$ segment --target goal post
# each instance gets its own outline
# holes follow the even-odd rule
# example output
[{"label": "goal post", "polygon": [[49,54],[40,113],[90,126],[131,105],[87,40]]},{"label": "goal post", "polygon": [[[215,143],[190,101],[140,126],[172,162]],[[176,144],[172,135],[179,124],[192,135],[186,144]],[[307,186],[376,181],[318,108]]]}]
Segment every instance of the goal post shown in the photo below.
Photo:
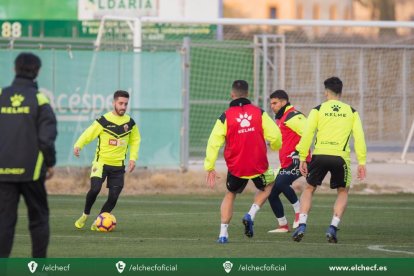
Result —
[{"label": "goal post", "polygon": [[406,158],[408,151],[413,139],[412,140],[414,133],[414,118],[406,141],[407,142],[405,142],[401,157],[401,160],[406,161],[407,161]]},{"label": "goal post", "polygon": [[[111,39],[112,46],[117,45],[121,45],[122,47],[122,42],[125,42],[124,45],[127,43],[132,41],[132,47],[135,52],[140,52],[142,47],[142,28],[141,21],[139,17],[118,16],[109,15],[105,15],[101,18],[99,26],[97,37],[94,43],[96,50],[99,50],[106,41],[107,43],[106,36],[109,36]],[[109,22],[115,22],[120,24],[114,28],[112,26],[110,32],[107,31],[106,25]],[[126,29],[125,24],[127,27]]]}]

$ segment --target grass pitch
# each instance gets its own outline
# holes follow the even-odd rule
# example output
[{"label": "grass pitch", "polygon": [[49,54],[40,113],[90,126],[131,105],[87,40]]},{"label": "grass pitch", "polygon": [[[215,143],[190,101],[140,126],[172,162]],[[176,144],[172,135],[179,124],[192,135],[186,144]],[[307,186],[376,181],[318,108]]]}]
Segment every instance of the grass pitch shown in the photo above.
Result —
[{"label": "grass pitch", "polygon": [[[335,195],[323,195],[315,194],[312,210],[308,219],[307,231],[302,241],[298,243],[292,241],[291,234],[270,234],[266,232],[276,226],[276,221],[267,202],[256,216],[254,237],[250,239],[244,236],[244,230],[241,220],[250,207],[253,195],[247,192],[236,199],[233,219],[229,228],[229,243],[224,245],[217,244],[216,240],[219,232],[221,196],[180,195],[168,196],[161,195],[151,196],[127,196],[122,194],[113,213],[117,219],[117,227],[114,232],[108,233],[93,232],[89,229],[95,215],[103,204],[106,196],[100,196],[92,209],[92,215],[83,230],[74,229],[74,221],[82,214],[85,196],[49,196],[51,231],[51,239],[47,257],[132,257],[136,258],[147,257],[271,257],[382,257],[386,258],[405,257],[414,257],[414,212],[413,195],[350,195],[348,208],[342,220],[338,234],[339,244],[328,244],[324,233],[330,222]],[[27,219],[25,203],[20,204],[18,224],[11,257],[30,257],[30,238],[27,228]],[[283,199],[286,215],[291,223],[293,212],[291,206]]]}]

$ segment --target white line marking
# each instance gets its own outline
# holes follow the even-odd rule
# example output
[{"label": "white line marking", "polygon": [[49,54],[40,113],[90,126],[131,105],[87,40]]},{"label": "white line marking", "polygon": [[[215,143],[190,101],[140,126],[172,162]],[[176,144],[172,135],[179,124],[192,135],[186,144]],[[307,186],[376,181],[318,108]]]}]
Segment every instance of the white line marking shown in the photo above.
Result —
[{"label": "white line marking", "polygon": [[371,245],[367,247],[369,250],[380,251],[395,253],[400,253],[414,255],[414,252],[409,251],[397,250],[391,250],[382,248],[385,246],[381,245]]}]

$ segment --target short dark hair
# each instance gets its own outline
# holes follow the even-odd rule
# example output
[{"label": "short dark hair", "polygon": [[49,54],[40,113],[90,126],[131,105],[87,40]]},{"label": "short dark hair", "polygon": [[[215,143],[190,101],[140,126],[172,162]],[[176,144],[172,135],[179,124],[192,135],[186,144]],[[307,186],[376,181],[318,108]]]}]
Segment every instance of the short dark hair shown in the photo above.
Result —
[{"label": "short dark hair", "polygon": [[15,62],[15,68],[16,76],[18,76],[28,78],[33,80],[37,77],[39,70],[41,66],[41,62],[40,58],[36,55],[32,53],[28,52],[22,52],[16,57]]},{"label": "short dark hair", "polygon": [[285,99],[288,103],[289,101],[289,97],[287,93],[283,90],[277,90],[275,91],[270,95],[270,99],[274,98],[281,99]]},{"label": "short dark hair", "polygon": [[114,92],[114,94],[113,99],[115,100],[120,97],[128,98],[129,100],[129,93],[126,91],[122,90],[118,90]]},{"label": "short dark hair", "polygon": [[333,92],[337,94],[341,94],[342,92],[343,84],[341,80],[337,77],[331,77],[327,79],[324,82],[325,89],[328,89]]},{"label": "short dark hair", "polygon": [[248,93],[249,88],[248,83],[244,80],[235,80],[232,85],[232,91],[236,93],[239,96],[246,96]]}]

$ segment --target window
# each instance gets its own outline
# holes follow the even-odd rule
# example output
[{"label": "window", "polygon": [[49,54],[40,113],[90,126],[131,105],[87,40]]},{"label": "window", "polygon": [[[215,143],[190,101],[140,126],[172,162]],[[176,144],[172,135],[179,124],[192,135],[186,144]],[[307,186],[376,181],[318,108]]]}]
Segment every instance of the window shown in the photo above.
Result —
[{"label": "window", "polygon": [[303,6],[302,4],[298,4],[297,9],[297,16],[296,14],[297,19],[304,19],[304,13]]},{"label": "window", "polygon": [[320,19],[320,8],[318,4],[315,4],[313,7],[313,19],[317,20]]},{"label": "window", "polygon": [[350,20],[351,18],[351,12],[350,7],[346,7],[345,10],[344,19],[346,20]]},{"label": "window", "polygon": [[269,18],[272,19],[276,19],[277,17],[277,8],[275,7],[270,7],[269,10]]},{"label": "window", "polygon": [[329,19],[332,20],[336,20],[337,18],[337,9],[335,5],[331,5],[329,9]]},{"label": "window", "polygon": [[[316,3],[313,7],[313,19],[315,20],[319,20],[320,18],[320,6],[317,4]],[[320,31],[319,27],[313,27],[313,33],[315,36],[319,36],[319,31]]]}]

